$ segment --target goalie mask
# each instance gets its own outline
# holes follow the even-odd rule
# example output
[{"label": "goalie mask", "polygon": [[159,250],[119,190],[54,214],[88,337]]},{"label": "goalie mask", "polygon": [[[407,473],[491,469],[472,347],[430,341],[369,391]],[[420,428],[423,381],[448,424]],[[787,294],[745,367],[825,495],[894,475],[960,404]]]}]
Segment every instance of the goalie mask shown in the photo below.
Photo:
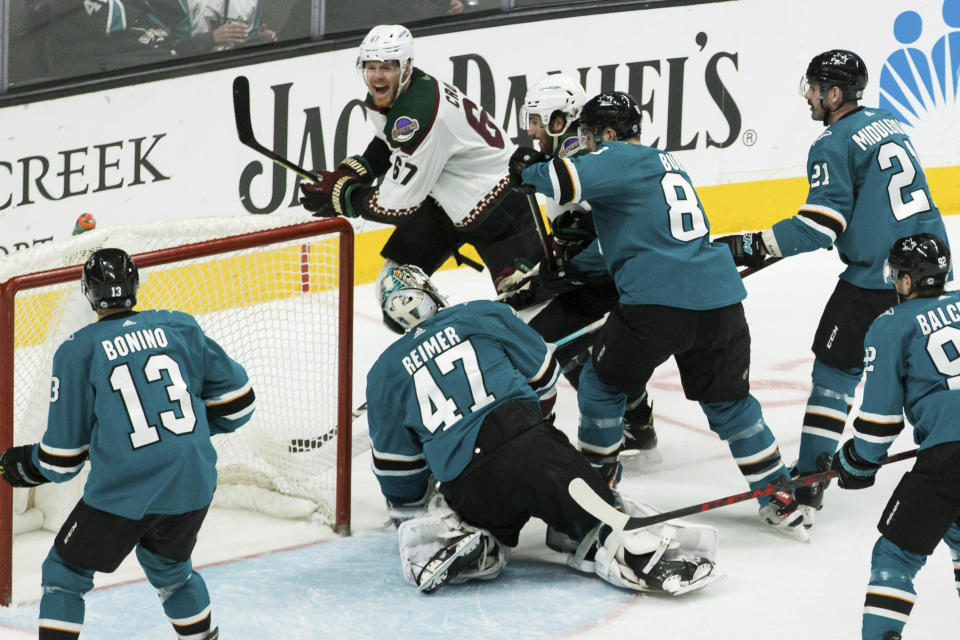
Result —
[{"label": "goalie mask", "polygon": [[893,285],[902,275],[910,275],[912,283],[910,293],[919,290],[928,289],[937,296],[945,284],[950,270],[950,250],[942,239],[930,233],[920,233],[898,239],[893,245],[884,266],[884,280]]},{"label": "goalie mask", "polygon": [[400,265],[380,281],[378,294],[383,312],[404,330],[408,331],[434,315],[447,304],[446,299],[440,294],[426,275],[419,267],[412,265]]},{"label": "goalie mask", "polygon": [[[535,115],[539,116],[542,125],[551,136],[555,138],[563,134],[570,125],[579,118],[583,107],[587,100],[586,94],[580,84],[565,74],[552,74],[540,81],[527,92],[520,114],[521,120],[525,126],[529,124],[530,116]],[[566,119],[563,127],[557,132],[551,131],[550,124],[553,118],[558,115]]]},{"label": "goalie mask", "polygon": [[131,258],[125,251],[115,248],[104,248],[93,253],[87,260],[84,266],[81,279],[81,289],[93,309],[117,309],[132,308],[136,303],[136,295],[139,284],[138,270]]}]

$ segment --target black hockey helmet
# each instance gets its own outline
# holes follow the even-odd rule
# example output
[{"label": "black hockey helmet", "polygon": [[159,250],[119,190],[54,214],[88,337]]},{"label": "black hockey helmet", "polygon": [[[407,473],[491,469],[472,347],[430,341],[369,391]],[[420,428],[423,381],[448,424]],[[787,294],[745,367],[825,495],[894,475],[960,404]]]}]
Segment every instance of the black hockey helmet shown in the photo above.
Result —
[{"label": "black hockey helmet", "polygon": [[583,107],[580,117],[580,138],[591,136],[598,142],[604,128],[611,127],[621,141],[640,135],[642,115],[640,108],[636,101],[626,92],[614,91],[600,94],[589,100]]},{"label": "black hockey helmet", "polygon": [[950,272],[950,251],[946,243],[940,237],[927,233],[920,233],[898,239],[893,245],[884,266],[884,276],[886,281],[893,285],[901,275],[910,275],[913,283],[911,292],[916,289],[942,289]]},{"label": "black hockey helmet", "polygon": [[132,259],[125,251],[115,248],[104,248],[95,252],[89,257],[84,265],[81,281],[81,289],[94,310],[113,308],[132,308],[136,303],[136,295],[139,284],[138,270]]},{"label": "black hockey helmet", "polygon": [[808,83],[818,83],[824,90],[837,85],[841,90],[845,100],[861,100],[868,81],[868,75],[865,63],[858,55],[851,51],[839,49],[833,49],[816,55],[810,62],[806,71],[805,78]]}]

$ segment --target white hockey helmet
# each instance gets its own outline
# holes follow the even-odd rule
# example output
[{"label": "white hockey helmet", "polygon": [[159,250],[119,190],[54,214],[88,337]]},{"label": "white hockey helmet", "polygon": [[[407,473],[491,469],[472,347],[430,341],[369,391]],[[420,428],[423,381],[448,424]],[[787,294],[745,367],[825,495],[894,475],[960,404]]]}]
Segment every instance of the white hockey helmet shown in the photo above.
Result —
[{"label": "white hockey helmet", "polygon": [[557,137],[564,131],[552,132],[548,128],[552,115],[557,111],[562,112],[566,118],[565,130],[571,123],[579,118],[583,106],[587,100],[587,96],[579,83],[569,76],[561,73],[549,75],[528,90],[520,114],[524,127],[528,124],[531,115],[538,115],[543,125],[552,136]]},{"label": "white hockey helmet", "polygon": [[447,300],[438,291],[423,271],[415,265],[399,265],[379,281],[378,296],[384,313],[406,331],[408,331],[434,315],[447,305]]},{"label": "white hockey helmet", "polygon": [[382,61],[397,60],[404,71],[408,61],[412,62],[414,53],[413,37],[409,30],[402,25],[378,25],[369,31],[360,44],[356,63],[358,71],[362,73],[366,61]]}]

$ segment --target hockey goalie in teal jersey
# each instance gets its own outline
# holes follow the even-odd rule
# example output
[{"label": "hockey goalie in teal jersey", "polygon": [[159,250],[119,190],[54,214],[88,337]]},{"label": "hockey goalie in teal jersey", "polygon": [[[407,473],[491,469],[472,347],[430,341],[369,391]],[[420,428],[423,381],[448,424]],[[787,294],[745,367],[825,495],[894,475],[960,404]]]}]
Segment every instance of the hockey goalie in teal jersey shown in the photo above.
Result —
[{"label": "hockey goalie in teal jersey", "polygon": [[155,588],[178,637],[215,640],[219,630],[212,628],[210,600],[204,581],[192,567],[190,556],[216,487],[216,455],[210,436],[232,432],[250,420],[254,407],[254,393],[245,370],[202,330],[192,316],[172,310],[134,311],[139,280],[137,267],[124,250],[107,248],[94,252],[84,265],[81,286],[99,320],[70,335],[54,355],[48,425],[40,443],[11,447],[0,456],[2,477],[15,488],[68,480],[78,474],[89,456],[91,468],[82,497],[63,524],[42,567],[43,595],[40,604],[39,637],[43,640],[68,640],[79,636],[84,617],[84,595],[93,588],[94,572],[113,572],[133,549],[148,579]]},{"label": "hockey goalie in teal jersey", "polygon": [[[505,304],[482,300],[446,307],[446,302],[420,268],[403,264],[381,281],[378,290],[384,312],[407,331],[404,336],[384,350],[367,375],[367,412],[373,451],[373,468],[398,533],[404,578],[429,593],[448,583],[495,578],[506,563],[509,548],[517,545],[520,529],[534,516],[578,542],[579,548],[568,557],[571,565],[623,588],[678,594],[703,587],[718,578],[713,574],[717,537],[713,528],[688,526],[654,527],[625,538],[613,535],[575,502],[566,489],[573,478],[581,478],[609,503],[615,502],[614,494],[586,460],[554,426],[550,416],[559,369],[548,345]],[[625,510],[636,505],[621,497]],[[432,495],[437,480],[439,496]]]},{"label": "hockey goalie in teal jersey", "polygon": [[943,291],[950,268],[950,252],[943,238],[921,232],[896,240],[891,248],[884,273],[902,302],[873,320],[865,340],[865,380],[862,403],[854,424],[854,437],[847,441],[831,463],[839,475],[838,484],[845,489],[862,489],[874,484],[875,476],[888,451],[904,427],[904,414],[913,428],[913,438],[920,448],[913,469],[903,476],[879,519],[878,528],[881,534],[874,547],[863,615],[862,636],[863,640],[899,640],[917,597],[913,580],[941,539],[949,548],[960,589],[960,426],[956,417],[960,414],[960,335],[955,325],[960,324],[960,293]]},{"label": "hockey goalie in teal jersey", "polygon": [[[882,268],[890,246],[898,238],[915,233],[930,233],[946,240],[945,226],[932,197],[916,151],[902,125],[890,112],[858,105],[868,81],[867,68],[859,56],[849,50],[833,49],[814,56],[808,66],[801,85],[813,119],[826,127],[812,145],[807,156],[808,196],[798,213],[762,231],[718,238],[729,246],[738,265],[755,266],[767,256],[784,257],[834,246],[845,267],[821,317],[812,348],[815,358],[812,375],[812,388],[803,419],[799,457],[793,470],[796,475],[815,472],[828,466],[842,433],[863,368],[863,340],[871,321],[897,301],[896,294],[882,279]],[[824,487],[816,483],[796,490],[807,527],[813,524],[815,512],[822,507]]]}]

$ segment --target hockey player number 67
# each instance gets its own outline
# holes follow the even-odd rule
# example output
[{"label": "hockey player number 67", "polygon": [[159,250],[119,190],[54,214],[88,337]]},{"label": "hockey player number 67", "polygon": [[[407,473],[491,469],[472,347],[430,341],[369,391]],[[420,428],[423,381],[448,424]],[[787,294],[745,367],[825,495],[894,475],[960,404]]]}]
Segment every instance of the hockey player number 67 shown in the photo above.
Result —
[{"label": "hockey player number 67", "polygon": [[[183,379],[177,361],[165,354],[156,354],[149,357],[144,366],[144,374],[148,382],[155,382],[162,379],[162,373],[166,370],[170,383],[166,388],[168,398],[179,406],[181,417],[177,417],[176,412],[169,410],[159,412],[161,425],[172,433],[180,435],[192,432],[196,425],[196,419],[186,384]],[[125,363],[114,368],[110,376],[111,387],[120,393],[133,430],[129,437],[134,449],[157,442],[160,438],[156,428],[148,423],[141,401],[140,396],[132,377],[129,365]]]},{"label": "hockey player number 67", "polygon": [[[446,396],[440,388],[427,367],[423,366],[415,372],[413,377],[423,425],[432,433],[441,427],[446,430],[463,417],[454,399]],[[433,359],[441,375],[445,376],[453,370],[457,360],[462,362],[464,372],[474,402],[469,409],[474,412],[494,401],[495,397],[487,392],[474,348],[469,339],[440,354]]]}]

